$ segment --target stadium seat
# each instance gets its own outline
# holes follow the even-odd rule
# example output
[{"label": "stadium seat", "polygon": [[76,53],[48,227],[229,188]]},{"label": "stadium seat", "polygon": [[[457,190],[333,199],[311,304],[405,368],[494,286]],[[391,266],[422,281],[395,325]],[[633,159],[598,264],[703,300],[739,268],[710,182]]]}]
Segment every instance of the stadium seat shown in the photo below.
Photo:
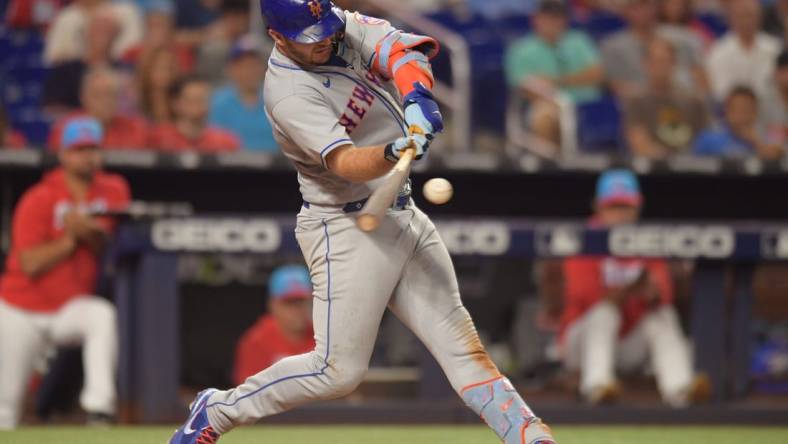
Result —
[{"label": "stadium seat", "polygon": [[623,29],[626,25],[622,18],[613,14],[605,12],[593,12],[585,23],[580,24],[580,28],[584,30],[595,40],[599,41],[610,35]]},{"label": "stadium seat", "polygon": [[621,117],[619,108],[614,98],[609,96],[596,101],[577,106],[578,138],[578,143],[580,151],[591,153],[612,153],[620,151],[622,147],[621,132]]},{"label": "stadium seat", "polygon": [[702,13],[697,15],[697,19],[714,33],[715,37],[719,37],[726,33],[728,29],[727,25],[724,19],[720,15],[709,13]]},{"label": "stadium seat", "polygon": [[8,112],[12,125],[24,134],[30,143],[36,145],[41,145],[45,144],[50,124],[49,120],[41,111],[42,90],[47,71],[42,59],[44,43],[43,38],[38,30],[12,30],[0,25],[0,101]]},{"label": "stadium seat", "polygon": [[530,16],[524,15],[512,15],[503,18],[497,22],[496,27],[504,41],[507,43],[527,35],[531,30],[531,21]]}]

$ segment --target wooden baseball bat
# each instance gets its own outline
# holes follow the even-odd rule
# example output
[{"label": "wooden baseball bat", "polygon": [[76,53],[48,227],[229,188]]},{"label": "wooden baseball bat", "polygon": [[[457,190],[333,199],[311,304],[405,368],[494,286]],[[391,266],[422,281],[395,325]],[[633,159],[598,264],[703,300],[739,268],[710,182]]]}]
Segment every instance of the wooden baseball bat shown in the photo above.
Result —
[{"label": "wooden baseball bat", "polygon": [[[379,226],[380,222],[385,215],[386,210],[392,206],[405,181],[409,175],[411,163],[415,156],[416,152],[415,148],[409,148],[404,150],[398,161],[392,169],[393,173],[388,176],[386,180],[372,193],[359,214],[356,221],[358,227],[363,231],[367,232],[374,231]],[[421,133],[421,129],[415,126],[411,126],[409,130],[411,134]]]}]

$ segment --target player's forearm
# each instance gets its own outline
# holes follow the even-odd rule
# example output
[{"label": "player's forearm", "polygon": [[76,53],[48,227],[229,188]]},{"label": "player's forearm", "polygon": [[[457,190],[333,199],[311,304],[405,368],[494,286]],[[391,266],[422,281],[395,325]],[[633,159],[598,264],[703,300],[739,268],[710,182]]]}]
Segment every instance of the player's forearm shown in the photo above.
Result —
[{"label": "player's forearm", "polygon": [[348,145],[328,154],[326,161],[328,168],[333,172],[343,178],[351,182],[358,183],[363,183],[381,177],[390,171],[394,164],[384,158],[385,145],[365,147],[356,147]]},{"label": "player's forearm", "polygon": [[564,76],[559,78],[557,83],[562,86],[566,87],[573,86],[596,86],[602,83],[604,76],[603,70],[600,65],[594,65],[575,73]]},{"label": "player's forearm", "polygon": [[76,240],[72,236],[65,235],[60,238],[50,242],[31,248],[21,251],[19,257],[20,266],[23,272],[30,277],[34,278],[39,276],[67,258],[74,252],[77,244]]}]

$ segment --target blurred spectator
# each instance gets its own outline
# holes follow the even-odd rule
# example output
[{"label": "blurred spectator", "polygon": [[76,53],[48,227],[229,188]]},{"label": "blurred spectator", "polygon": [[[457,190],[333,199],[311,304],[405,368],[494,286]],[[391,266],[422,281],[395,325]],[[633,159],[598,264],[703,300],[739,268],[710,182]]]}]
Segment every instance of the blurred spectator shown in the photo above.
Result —
[{"label": "blurred spectator", "polygon": [[119,67],[120,65],[112,59],[111,50],[118,36],[118,28],[115,19],[107,14],[94,14],[88,19],[84,29],[85,35],[85,49],[79,58],[63,60],[53,64],[44,86],[44,96],[43,101],[49,112],[55,115],[80,108],[81,86],[85,73],[94,68],[109,67]]},{"label": "blurred spectator", "polygon": [[[9,0],[5,12],[5,21],[10,27],[17,28],[47,28],[55,18],[57,13],[62,5],[62,0]],[[2,5],[7,4],[4,2],[0,4],[0,12],[2,12]]]},{"label": "blurred spectator", "polygon": [[[704,58],[706,49],[713,43],[715,36],[705,25],[694,17],[692,6],[692,0],[659,0],[659,18],[658,35],[671,43],[675,49],[677,62],[676,67],[688,67],[692,79],[687,79],[695,86],[699,92],[707,93],[709,89],[708,79],[705,72]],[[680,84],[682,79],[677,79]]]},{"label": "blurred spectator", "polygon": [[[614,401],[620,390],[616,382],[616,371],[631,372],[645,369],[647,363],[651,363],[663,401],[676,408],[708,396],[709,386],[707,378],[694,378],[689,344],[681,329],[676,311],[672,304],[674,289],[667,262],[661,259],[620,258],[614,257],[576,257],[567,259],[563,264],[564,288],[564,304],[561,322],[561,337],[564,362],[568,369],[580,372],[580,391],[585,400],[593,404]],[[607,227],[636,223],[643,201],[635,175],[626,170],[613,170],[602,174],[597,184],[594,216],[591,221],[592,226]]]},{"label": "blurred spectator", "polygon": [[715,39],[714,33],[704,23],[697,19],[694,13],[692,0],[658,0],[658,16],[660,24],[659,28],[663,37],[673,35],[672,41],[676,46],[676,40],[682,41],[686,41],[688,49],[693,51],[686,56],[696,57],[699,61],[703,56],[703,50],[711,45]]},{"label": "blurred spectator", "polygon": [[99,211],[126,206],[130,200],[128,185],[121,176],[100,172],[101,159],[98,148],[102,137],[100,124],[92,118],[74,119],[66,125],[59,145],[63,147],[59,155],[61,167],[47,174],[44,179],[23,195],[14,213],[11,250],[0,286],[0,429],[14,428],[19,420],[22,403],[35,362],[43,357],[52,345],[82,343],[85,381],[79,403],[89,414],[89,422],[109,422],[116,411],[115,375],[118,349],[115,310],[109,302],[95,295],[95,285],[99,273],[98,258],[114,227],[114,220],[93,215]]},{"label": "blurred spectator", "polygon": [[[539,0],[467,0],[468,5],[472,11],[480,15],[494,20],[513,15],[526,15],[530,14],[536,10]],[[410,1],[410,3],[417,3],[418,1]]]},{"label": "blurred spectator", "polygon": [[766,100],[767,86],[772,78],[775,60],[780,51],[781,45],[779,40],[759,30],[761,15],[761,7],[758,0],[737,0],[729,2],[727,11],[731,30],[720,39],[712,48],[708,56],[707,70],[714,96],[718,101],[723,101],[734,87],[742,85],[751,88],[761,100]]},{"label": "blurred spectator", "polygon": [[94,118],[100,122],[103,128],[103,140],[101,144],[103,148],[117,149],[128,148],[145,148],[148,143],[148,128],[145,120],[133,115],[124,115],[119,110],[119,101],[122,91],[121,79],[115,71],[105,68],[95,68],[87,73],[84,77],[80,95],[81,97],[82,109],[63,118],[56,123],[50,134],[49,141],[49,147],[54,150],[59,149],[64,125],[73,118],[87,115]]},{"label": "blurred spectator", "polygon": [[220,6],[223,0],[175,0],[176,24],[176,28],[198,31],[214,22],[219,16],[219,12]]},{"label": "blurred spectator", "polygon": [[130,48],[123,55],[124,62],[131,65],[140,64],[151,52],[166,48],[172,50],[171,55],[181,72],[189,72],[193,67],[195,60],[191,46],[180,41],[175,32],[172,4],[165,2],[148,8],[145,15],[145,35],[140,43]]},{"label": "blurred spectator", "polygon": [[695,143],[694,154],[724,156],[728,157],[754,155],[767,159],[776,159],[783,155],[783,148],[778,144],[768,142],[759,122],[759,101],[753,90],[746,86],[734,87],[724,102],[724,122],[719,128],[708,130],[700,134]]},{"label": "blurred spectator", "polygon": [[226,129],[239,137],[243,148],[253,150],[274,151],[278,149],[272,133],[272,129],[265,112],[262,91],[262,84],[266,68],[260,46],[256,38],[252,36],[246,36],[237,42],[231,54],[229,64],[227,68],[230,83],[215,91],[211,101],[210,122],[218,127]]},{"label": "blurred spectator", "polygon": [[193,150],[203,152],[235,151],[239,149],[240,143],[237,137],[231,133],[219,128],[208,126],[209,103],[211,92],[211,86],[206,80],[196,76],[187,76],[177,80],[171,85],[168,95],[174,116],[172,123],[159,124],[154,130],[151,139],[152,146],[163,151],[178,151]]},{"label": "blurred spectator", "polygon": [[672,154],[688,152],[695,138],[709,123],[709,117],[704,101],[696,95],[687,92],[675,87],[673,77],[676,61],[675,49],[668,41],[657,37],[649,44],[647,54],[643,62],[647,73],[648,86],[646,91],[625,100],[625,124],[626,138],[632,154],[658,159],[662,159]]},{"label": "blurred spectator", "polygon": [[777,60],[772,92],[767,95],[766,112],[765,120],[767,124],[767,140],[782,146],[784,149],[788,149],[788,47],[782,51]]},{"label": "blurred spectator", "polygon": [[505,59],[505,70],[509,85],[530,100],[529,124],[534,133],[544,139],[560,146],[560,111],[553,99],[558,91],[564,93],[576,103],[581,103],[597,100],[600,96],[599,87],[603,79],[603,74],[596,49],[590,39],[582,31],[567,30],[568,20],[566,7],[559,0],[543,0],[533,18],[534,33],[514,43],[507,51]]},{"label": "blurred spectator", "polygon": [[283,358],[311,351],[315,346],[311,317],[311,309],[312,287],[309,272],[303,265],[291,265],[277,268],[273,272],[269,281],[269,289],[268,314],[261,316],[253,326],[243,334],[237,345],[233,380],[239,386],[245,379],[272,365]]},{"label": "blurred spectator", "polygon": [[675,33],[672,27],[661,31],[657,25],[655,0],[625,0],[624,13],[628,28],[605,39],[601,45],[601,54],[606,77],[615,94],[621,99],[643,91],[646,87],[647,79],[642,60],[651,39],[659,35],[669,40],[676,46],[677,58],[675,77],[676,86],[690,90],[694,90],[699,86],[698,81],[702,75],[702,67],[699,63],[699,55],[691,40],[685,40],[685,32]]},{"label": "blurred spectator", "polygon": [[44,54],[44,59],[47,64],[52,65],[68,61],[85,59],[88,42],[92,36],[88,35],[87,28],[92,19],[97,16],[106,21],[111,22],[117,33],[117,38],[113,40],[110,53],[113,60],[119,60],[128,49],[138,43],[142,39],[143,31],[143,23],[135,4],[130,2],[112,2],[105,0],[76,0],[61,10],[47,33]]},{"label": "blurred spectator", "polygon": [[14,149],[27,147],[28,143],[24,136],[20,133],[12,128],[11,124],[4,109],[0,106],[0,148],[10,148]]},{"label": "blurred spectator", "polygon": [[784,45],[788,44],[788,0],[774,0],[770,6],[764,11],[762,27],[764,31],[784,41]]},{"label": "blurred spectator", "polygon": [[229,57],[233,45],[236,41],[249,32],[250,19],[249,10],[249,2],[245,0],[222,0],[219,18],[206,30],[206,36],[198,50],[196,72],[207,79],[214,85],[220,84],[224,79],[224,67]]},{"label": "blurred spectator", "polygon": [[152,123],[163,123],[172,121],[173,114],[168,96],[169,89],[178,76],[179,72],[174,51],[170,47],[163,46],[144,52],[137,66],[137,85],[139,97],[139,109]]}]

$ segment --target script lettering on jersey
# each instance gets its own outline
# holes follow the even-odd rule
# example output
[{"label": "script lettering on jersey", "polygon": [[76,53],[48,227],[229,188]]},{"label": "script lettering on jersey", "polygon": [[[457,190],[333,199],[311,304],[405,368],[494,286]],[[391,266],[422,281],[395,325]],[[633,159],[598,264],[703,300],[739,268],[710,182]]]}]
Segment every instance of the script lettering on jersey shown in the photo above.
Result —
[{"label": "script lettering on jersey", "polygon": [[366,71],[365,78],[369,81],[382,88],[383,86],[382,80],[375,73],[371,71]]},{"label": "script lettering on jersey", "polygon": [[108,210],[108,204],[106,200],[102,198],[99,198],[89,202],[76,204],[73,202],[65,200],[58,201],[55,205],[53,213],[53,224],[56,229],[60,230],[64,228],[64,219],[66,214],[72,210],[84,214],[99,214]]},{"label": "script lettering on jersey", "polygon": [[353,91],[351,97],[347,103],[345,111],[339,120],[339,124],[345,127],[348,134],[351,134],[365,116],[368,110],[372,105],[375,99],[375,95],[367,88],[361,85],[357,85]]}]

